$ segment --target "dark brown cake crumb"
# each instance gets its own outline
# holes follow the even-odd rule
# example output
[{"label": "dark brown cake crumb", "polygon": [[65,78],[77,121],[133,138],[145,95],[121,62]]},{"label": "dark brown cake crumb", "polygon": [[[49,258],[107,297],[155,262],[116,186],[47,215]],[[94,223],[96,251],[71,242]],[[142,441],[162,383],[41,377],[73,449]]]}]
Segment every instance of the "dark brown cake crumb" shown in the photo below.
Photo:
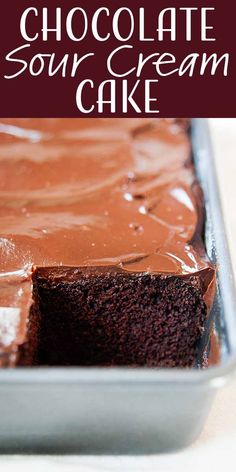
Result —
[{"label": "dark brown cake crumb", "polygon": [[[34,351],[34,363],[42,365],[66,365],[135,366],[184,367],[193,365],[196,349],[196,340],[200,337],[207,310],[202,298],[201,288],[197,276],[188,277],[187,281],[180,277],[172,277],[145,275],[128,275],[121,272],[94,272],[69,270],[57,277],[55,269],[53,274],[44,269],[35,274],[35,295],[38,299],[40,315],[35,323],[34,309],[31,313],[33,321],[29,323],[29,337],[28,350],[30,361],[32,363],[32,347]],[[23,357],[21,363],[27,363],[27,356]]]}]

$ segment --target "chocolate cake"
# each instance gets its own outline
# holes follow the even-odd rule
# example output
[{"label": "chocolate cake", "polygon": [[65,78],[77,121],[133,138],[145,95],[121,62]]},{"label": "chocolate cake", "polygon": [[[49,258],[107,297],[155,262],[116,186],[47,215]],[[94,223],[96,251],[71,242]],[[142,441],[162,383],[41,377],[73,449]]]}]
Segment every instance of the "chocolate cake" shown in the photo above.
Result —
[{"label": "chocolate cake", "polygon": [[0,366],[28,365],[169,366],[192,366],[196,357],[198,343],[204,328],[214,294],[215,280],[215,269],[207,257],[202,236],[204,221],[204,203],[201,188],[197,182],[191,157],[191,147],[186,121],[163,119],[3,119],[0,126]]}]

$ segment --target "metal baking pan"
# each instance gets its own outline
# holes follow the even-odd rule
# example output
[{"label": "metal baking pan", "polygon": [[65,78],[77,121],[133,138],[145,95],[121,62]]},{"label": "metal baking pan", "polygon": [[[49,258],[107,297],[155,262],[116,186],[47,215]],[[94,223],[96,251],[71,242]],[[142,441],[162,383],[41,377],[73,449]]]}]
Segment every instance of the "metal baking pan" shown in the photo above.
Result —
[{"label": "metal baking pan", "polygon": [[192,123],[192,136],[193,156],[198,177],[205,193],[206,215],[205,238],[207,250],[210,257],[218,266],[217,294],[211,316],[213,320],[220,346],[220,357],[217,365],[203,369],[196,369],[100,368],[19,368],[0,371],[0,452],[5,453],[74,453],[147,454],[173,450],[187,446],[200,434],[216,391],[224,384],[236,369],[236,306],[232,271],[228,252],[212,154],[206,120],[195,119]]}]

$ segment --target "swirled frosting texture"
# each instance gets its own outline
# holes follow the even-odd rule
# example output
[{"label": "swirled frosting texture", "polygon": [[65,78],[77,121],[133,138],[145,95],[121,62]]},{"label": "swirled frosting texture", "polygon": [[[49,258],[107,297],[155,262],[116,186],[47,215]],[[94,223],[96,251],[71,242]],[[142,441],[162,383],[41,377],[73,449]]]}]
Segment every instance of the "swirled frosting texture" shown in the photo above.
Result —
[{"label": "swirled frosting texture", "polygon": [[[20,309],[20,323],[16,323],[17,311],[12,316],[12,339],[15,325],[16,336],[24,337],[24,330],[16,328],[19,324],[24,325],[31,302],[31,275],[34,267],[72,266],[117,266],[127,272],[148,272],[160,274],[188,275],[211,267],[199,245],[202,215],[202,198],[190,158],[190,144],[184,123],[174,120],[120,119],[6,119],[0,123],[0,296],[0,306]],[[1,343],[6,347],[12,345],[11,337],[2,334]],[[4,332],[6,310],[0,319],[0,332]]]}]

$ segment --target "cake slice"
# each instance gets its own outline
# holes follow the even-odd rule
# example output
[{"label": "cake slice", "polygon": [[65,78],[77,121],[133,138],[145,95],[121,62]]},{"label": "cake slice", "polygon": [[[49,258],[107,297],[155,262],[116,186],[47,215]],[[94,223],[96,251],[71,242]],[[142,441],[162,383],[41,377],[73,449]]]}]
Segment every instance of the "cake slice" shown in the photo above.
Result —
[{"label": "cake slice", "polygon": [[0,366],[29,365],[75,365],[192,366],[196,357],[197,347],[213,300],[215,283],[215,268],[207,258],[202,237],[204,218],[204,202],[191,159],[191,148],[186,121],[158,119],[5,119],[0,122],[0,256]]}]

